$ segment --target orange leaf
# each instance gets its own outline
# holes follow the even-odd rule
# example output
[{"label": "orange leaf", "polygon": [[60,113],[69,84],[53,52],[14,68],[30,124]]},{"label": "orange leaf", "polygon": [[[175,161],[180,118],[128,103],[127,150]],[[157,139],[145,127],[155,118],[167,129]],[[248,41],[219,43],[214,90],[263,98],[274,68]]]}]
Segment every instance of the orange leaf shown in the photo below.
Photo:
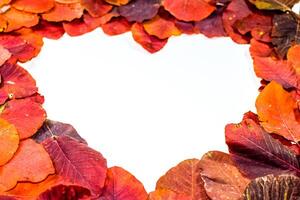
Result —
[{"label": "orange leaf", "polygon": [[13,125],[2,119],[0,119],[0,166],[1,166],[7,163],[13,156],[16,151],[17,151],[19,143],[19,136],[16,129]]},{"label": "orange leaf", "polygon": [[141,182],[136,179],[135,177],[125,170],[119,167],[113,167],[108,169],[107,173],[107,177],[103,191],[102,195],[101,195],[100,199],[111,200],[146,200],[147,198],[147,193],[144,188]]},{"label": "orange leaf", "polygon": [[8,102],[5,106],[3,111],[0,115],[0,117],[6,120],[17,128],[20,138],[20,139],[24,139],[30,137],[38,131],[38,130],[43,124],[46,118],[46,114],[44,110],[40,104],[32,101],[29,99],[22,99],[18,100],[12,100]]},{"label": "orange leaf", "polygon": [[162,189],[160,189],[150,193],[148,199],[149,200],[190,200],[192,199],[188,196],[182,194],[178,194],[170,190]]},{"label": "orange leaf", "polygon": [[33,13],[42,13],[50,10],[54,5],[54,0],[37,0],[39,1],[33,0],[15,0],[11,5],[15,8],[21,11],[23,11]]},{"label": "orange leaf", "polygon": [[144,29],[143,27],[144,26],[139,23],[135,23],[132,27],[131,29],[134,40],[137,42],[144,48],[151,53],[154,53],[160,50],[166,45],[167,41],[168,40],[162,40],[154,36],[149,35]]},{"label": "orange leaf", "polygon": [[7,191],[14,187],[17,183],[21,181],[32,182],[39,182],[44,180],[49,174],[53,174],[55,171],[50,158],[48,154],[45,150],[42,145],[38,144],[31,139],[29,139],[21,142],[18,150],[13,158],[5,165],[0,168],[0,192]]},{"label": "orange leaf", "polygon": [[64,4],[58,3],[56,1],[54,8],[49,11],[49,12],[42,14],[42,18],[48,21],[55,22],[67,21],[71,21],[77,18],[80,18],[83,14],[83,10],[84,10],[81,4],[79,3]]},{"label": "orange leaf", "polygon": [[7,26],[5,30],[3,31],[8,32],[10,32],[14,30],[18,29],[22,27],[31,27],[39,23],[39,17],[35,14],[20,11],[14,8],[10,8],[9,10],[2,14],[3,17],[7,24]]},{"label": "orange leaf", "polygon": [[215,7],[203,0],[164,0],[163,3],[164,8],[168,11],[178,19],[185,21],[199,21],[206,18],[207,17],[215,10]]},{"label": "orange leaf", "polygon": [[151,35],[153,35],[161,39],[166,39],[172,36],[177,36],[181,34],[181,31],[176,27],[174,22],[172,20],[168,20],[163,18],[159,16],[157,16],[151,20],[146,22],[143,24],[146,32]]},{"label": "orange leaf", "polygon": [[156,189],[165,189],[173,191],[177,193],[178,194],[187,195],[192,200],[207,200],[209,199],[205,191],[203,183],[200,172],[201,172],[200,163],[201,162],[197,159],[189,159],[191,160],[186,160],[182,162],[175,167],[171,169],[163,176],[158,180],[156,187]]},{"label": "orange leaf", "polygon": [[281,135],[290,140],[296,142],[300,141],[300,123],[296,119],[294,111],[297,107],[296,101],[293,99],[292,95],[283,89],[281,85],[273,81],[268,85],[267,85],[257,98],[256,102],[256,106],[259,117],[262,125],[267,132],[271,133],[275,133]]},{"label": "orange leaf", "polygon": [[289,62],[290,61],[293,65],[294,70],[295,69],[297,75],[300,76],[300,45],[296,45],[292,47],[288,50],[287,58]]},{"label": "orange leaf", "polygon": [[125,5],[129,3],[131,1],[129,0],[104,0],[108,3],[114,5],[120,6],[121,5]]}]

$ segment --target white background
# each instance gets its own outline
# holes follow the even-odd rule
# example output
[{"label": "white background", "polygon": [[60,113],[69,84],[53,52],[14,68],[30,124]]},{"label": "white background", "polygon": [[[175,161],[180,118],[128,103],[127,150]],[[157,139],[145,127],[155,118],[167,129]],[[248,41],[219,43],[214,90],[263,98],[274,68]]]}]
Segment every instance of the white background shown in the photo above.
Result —
[{"label": "white background", "polygon": [[163,50],[153,55],[149,54],[133,41],[130,34],[114,37],[105,36],[100,29],[81,37],[71,38],[67,36],[58,41],[47,40],[39,57],[24,65],[36,79],[41,93],[46,97],[45,108],[50,119],[56,120],[72,124],[88,142],[90,146],[98,150],[107,158],[109,166],[119,165],[128,170],[144,183],[146,189],[150,191],[154,189],[156,180],[169,169],[184,159],[193,158],[201,158],[202,154],[210,150],[218,150],[227,151],[224,136],[224,128],[227,123],[240,121],[244,113],[250,110],[255,111],[254,105],[260,81],[255,77],[247,45],[237,45],[228,38],[208,39],[201,35],[191,36],[183,36],[172,38]]}]

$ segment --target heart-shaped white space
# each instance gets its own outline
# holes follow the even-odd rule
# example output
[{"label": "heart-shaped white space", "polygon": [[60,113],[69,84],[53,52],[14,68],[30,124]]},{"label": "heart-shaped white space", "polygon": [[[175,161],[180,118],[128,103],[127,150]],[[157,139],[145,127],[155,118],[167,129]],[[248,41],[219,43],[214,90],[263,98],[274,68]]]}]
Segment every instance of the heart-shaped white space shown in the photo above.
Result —
[{"label": "heart-shaped white space", "polygon": [[58,41],[45,40],[45,44],[39,57],[29,62],[25,66],[37,81],[40,91],[46,97],[45,108],[50,119],[72,124],[87,141],[89,145],[99,151],[107,158],[109,166],[118,165],[128,170],[141,180],[148,191],[154,189],[156,180],[170,168],[185,159],[196,157],[200,158],[202,154],[210,150],[218,150],[227,151],[224,136],[224,128],[227,123],[240,121],[244,113],[250,110],[255,111],[254,103],[258,93],[259,81],[255,76],[248,51],[249,45],[237,45],[228,38],[208,39],[201,35],[172,38],[163,50],[152,55],[145,51],[133,41],[130,34],[113,37],[105,36],[100,29],[80,37],[72,38],[65,36]]}]

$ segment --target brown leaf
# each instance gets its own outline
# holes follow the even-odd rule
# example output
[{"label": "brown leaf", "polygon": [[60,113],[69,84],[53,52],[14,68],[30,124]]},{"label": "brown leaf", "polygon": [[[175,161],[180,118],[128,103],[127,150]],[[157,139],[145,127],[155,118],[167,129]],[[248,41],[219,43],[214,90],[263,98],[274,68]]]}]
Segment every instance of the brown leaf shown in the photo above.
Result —
[{"label": "brown leaf", "polygon": [[276,176],[278,177],[271,175],[267,176],[258,178],[252,181],[249,185],[245,191],[244,196],[244,200],[283,200],[287,199],[292,200],[296,200],[300,199],[300,181],[299,177],[294,176],[286,174],[282,174],[284,175]]},{"label": "brown leaf", "polygon": [[212,151],[205,154],[202,158],[200,162],[201,174],[202,178],[204,181],[204,185],[207,195],[213,200],[239,200],[243,195],[243,193],[250,180],[246,178],[240,173],[238,168],[235,165],[231,159],[230,155],[220,152],[216,151]]},{"label": "brown leaf", "polygon": [[178,194],[180,194],[188,196],[192,200],[207,200],[209,199],[206,193],[204,188],[204,184],[202,180],[200,172],[201,172],[200,161],[196,159],[189,159],[191,160],[186,160],[182,162],[175,167],[171,169],[163,176],[159,179],[156,186],[156,190],[164,189],[173,191],[174,192]]},{"label": "brown leaf", "polygon": [[33,139],[39,143],[40,143],[51,137],[64,136],[62,135],[68,136],[82,143],[87,144],[86,142],[78,133],[74,128],[72,125],[54,121],[50,120],[46,120],[43,125],[39,130],[33,137]]}]

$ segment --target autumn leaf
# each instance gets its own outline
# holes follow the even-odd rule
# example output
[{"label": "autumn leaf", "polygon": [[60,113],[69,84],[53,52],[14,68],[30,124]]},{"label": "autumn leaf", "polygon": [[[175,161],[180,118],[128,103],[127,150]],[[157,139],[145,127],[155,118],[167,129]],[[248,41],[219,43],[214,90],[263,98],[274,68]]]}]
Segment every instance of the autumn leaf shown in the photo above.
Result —
[{"label": "autumn leaf", "polygon": [[168,11],[179,20],[188,21],[199,21],[206,18],[215,10],[215,6],[211,5],[204,0],[175,0],[177,1],[171,0],[164,0],[162,3],[165,9]]},{"label": "autumn leaf", "polygon": [[235,42],[239,44],[245,44],[249,42],[249,37],[243,35],[239,32],[238,31],[235,26],[238,22],[244,19],[253,13],[248,6],[245,0],[232,0],[229,4],[224,11],[222,16],[224,29],[230,38]]},{"label": "autumn leaf", "polygon": [[67,4],[57,3],[56,1],[54,8],[50,10],[50,11],[43,14],[42,13],[42,18],[47,21],[53,22],[70,21],[74,20],[75,19],[80,18],[83,14],[84,9],[80,3],[75,3]]},{"label": "autumn leaf", "polygon": [[111,36],[122,34],[131,30],[131,26],[133,25],[124,18],[122,17],[116,17],[118,18],[113,18],[113,19],[106,23],[101,26],[103,30],[104,33]]},{"label": "autumn leaf", "polygon": [[148,199],[146,200],[190,200],[191,198],[192,197],[182,194],[178,194],[170,190],[163,189],[159,189],[153,192],[149,193]]},{"label": "autumn leaf", "polygon": [[160,39],[166,39],[172,36],[177,36],[181,34],[180,30],[177,28],[174,22],[174,20],[170,19],[166,19],[162,17],[158,16],[157,16],[152,19],[148,21],[143,23],[144,28],[147,33],[154,36],[158,37]]},{"label": "autumn leaf", "polygon": [[102,19],[99,17],[96,18],[91,16],[88,14],[84,14],[82,18],[73,20],[74,21],[68,22],[63,22],[63,28],[69,36],[79,36],[92,31],[99,27],[101,25]]},{"label": "autumn leaf", "polygon": [[62,135],[68,136],[82,143],[87,144],[86,142],[78,133],[74,128],[72,125],[54,121],[50,120],[46,120],[43,125],[39,130],[33,137],[33,139],[39,143],[43,142],[44,141],[49,138],[53,137],[64,136]]},{"label": "autumn leaf", "polygon": [[250,0],[250,2],[254,4],[258,9],[275,10],[280,10],[285,12],[286,11],[291,11],[293,6],[300,1],[298,0]]},{"label": "autumn leaf", "polygon": [[106,165],[106,161],[101,154],[90,148],[86,145],[77,141],[68,136],[64,135],[65,136],[52,137],[47,139],[42,143],[45,148],[49,154],[53,162],[57,175],[61,176],[65,179],[69,180],[73,184],[86,188],[90,190],[93,197],[97,197],[102,190],[105,181],[107,168]]},{"label": "autumn leaf", "polygon": [[223,12],[223,10],[218,9],[208,17],[205,19],[195,22],[195,29],[199,31],[201,33],[210,38],[215,37],[220,37],[227,36],[227,34],[225,31],[222,18]]},{"label": "autumn leaf", "polygon": [[19,61],[24,62],[25,62],[32,59],[33,57],[37,56],[40,51],[43,44],[43,41],[41,36],[37,34],[36,34],[29,29],[20,29],[17,31],[15,31],[13,35],[5,34],[1,34],[0,37],[0,45],[1,45],[5,48],[12,54],[11,58],[13,58]]},{"label": "autumn leaf", "polygon": [[146,20],[151,19],[157,14],[160,6],[160,0],[146,0],[148,1],[142,0],[134,0],[129,3],[129,4],[118,7],[118,10],[121,16],[125,17],[128,21],[133,22],[142,22]]},{"label": "autumn leaf", "polygon": [[18,148],[19,144],[19,136],[17,131],[15,127],[11,124],[4,120],[0,118],[0,166],[1,166],[7,163],[14,155]]},{"label": "autumn leaf", "polygon": [[39,24],[33,27],[33,31],[38,34],[42,36],[43,37],[50,39],[54,39],[56,40],[60,38],[64,35],[65,32],[63,27],[61,23],[49,22],[45,20],[40,20]]},{"label": "autumn leaf", "polygon": [[31,13],[42,13],[48,11],[52,8],[54,7],[54,0],[37,0],[39,1],[31,0],[16,0],[10,5],[15,8],[21,11],[23,11]]},{"label": "autumn leaf", "polygon": [[283,87],[288,88],[297,88],[299,84],[298,82],[298,78],[296,74],[296,72],[292,64],[286,60],[279,60],[275,58],[269,57],[259,57],[255,56],[257,57],[253,57],[254,67],[255,72],[257,76],[262,78],[268,81],[275,81],[281,84]]},{"label": "autumn leaf", "polygon": [[81,4],[84,8],[84,9],[88,11],[89,14],[93,17],[99,17],[103,16],[110,11],[113,7],[105,2],[104,0],[81,0]]},{"label": "autumn leaf", "polygon": [[107,172],[107,176],[104,189],[101,196],[98,200],[146,200],[147,198],[147,193],[144,188],[142,183],[135,178],[135,177],[125,170],[119,167],[111,167],[113,168],[109,168]]},{"label": "autumn leaf", "polygon": [[285,58],[287,52],[290,47],[296,44],[300,44],[300,21],[298,16],[290,14],[291,13],[286,13],[282,14],[278,14],[274,16],[273,21],[273,25],[271,37],[272,37],[272,43],[275,47],[275,49],[280,58]]},{"label": "autumn leaf", "polygon": [[293,99],[292,95],[283,89],[282,86],[275,82],[271,82],[271,83],[267,85],[257,98],[256,102],[256,106],[259,118],[261,120],[261,124],[267,132],[274,133],[284,136],[286,138],[295,142],[300,142],[300,123],[296,120],[294,111],[297,107],[296,101]]},{"label": "autumn leaf", "polygon": [[286,199],[295,200],[300,199],[300,178],[292,175],[286,174],[285,174],[278,176],[270,175],[263,177],[258,178],[252,181],[246,189],[244,195],[244,200],[281,200]]},{"label": "autumn leaf", "polygon": [[[16,99],[28,97],[34,95],[38,91],[35,80],[32,77],[27,71],[18,65],[10,64],[8,63],[3,65],[0,69],[0,73],[2,80],[1,79],[2,85],[0,88],[0,93],[6,96],[5,100],[9,98],[10,99]],[[1,101],[0,103],[1,105],[5,102]]]},{"label": "autumn leaf", "polygon": [[164,40],[162,40],[154,36],[149,35],[144,29],[143,25],[138,23],[134,23],[131,29],[134,40],[138,43],[144,48],[151,53],[154,53],[160,50],[166,45],[167,41],[166,39]]},{"label": "autumn leaf", "polygon": [[6,22],[7,26],[4,30],[4,32],[10,32],[14,30],[18,29],[22,27],[31,27],[37,24],[38,24],[39,19],[37,15],[32,13],[28,13],[20,11],[14,8],[10,8],[10,9],[2,14],[2,16]]},{"label": "autumn leaf", "polygon": [[198,199],[204,200],[209,199],[206,193],[204,188],[204,184],[201,177],[201,170],[200,161],[197,159],[189,159],[191,160],[186,160],[182,162],[175,167],[171,169],[163,176],[158,180],[156,186],[156,190],[167,189],[165,190],[170,190],[178,194],[183,194],[181,195],[189,196],[190,200],[200,200]]},{"label": "autumn leaf", "polygon": [[32,101],[29,99],[22,99],[18,100],[14,100],[10,101],[6,104],[5,105],[4,109],[0,115],[0,118],[3,118],[16,127],[20,137],[20,139],[25,139],[34,135],[37,131],[42,125],[46,118],[46,114],[44,110],[40,104]]},{"label": "autumn leaf", "polygon": [[202,158],[199,164],[201,169],[201,175],[204,182],[204,186],[207,194],[211,200],[237,200],[241,199],[244,191],[250,180],[246,178],[240,173],[238,168],[235,165],[231,159],[230,155],[220,152],[216,151],[212,151],[205,154]]},{"label": "autumn leaf", "polygon": [[279,142],[272,138],[270,134],[266,133],[256,122],[250,119],[245,119],[239,124],[230,124],[226,126],[225,134],[226,136],[226,142],[229,148],[230,153],[237,166],[243,173],[243,174],[252,179],[270,174],[280,174],[288,172],[300,175],[300,164],[298,159],[296,155],[286,147]]},{"label": "autumn leaf", "polygon": [[19,147],[13,158],[5,165],[0,168],[0,192],[4,192],[9,190],[13,188],[18,182],[34,182],[36,183],[44,180],[49,174],[53,174],[55,171],[50,158],[48,154],[45,150],[42,145],[38,144],[30,139],[28,139],[21,142]]}]

